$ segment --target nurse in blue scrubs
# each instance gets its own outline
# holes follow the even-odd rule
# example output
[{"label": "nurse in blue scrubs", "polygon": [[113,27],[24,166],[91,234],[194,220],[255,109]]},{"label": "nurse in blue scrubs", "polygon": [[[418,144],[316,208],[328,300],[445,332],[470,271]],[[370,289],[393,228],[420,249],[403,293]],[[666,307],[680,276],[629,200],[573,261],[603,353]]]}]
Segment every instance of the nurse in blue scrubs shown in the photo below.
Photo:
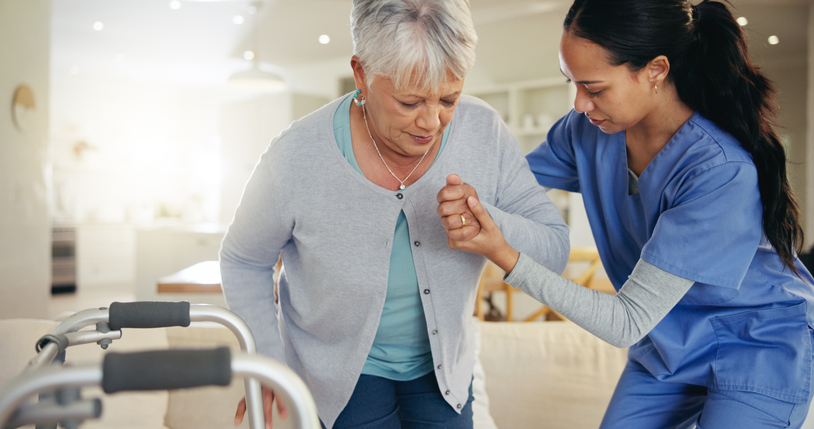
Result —
[{"label": "nurse in blue scrubs", "polygon": [[[514,250],[474,196],[465,199],[481,226],[475,239],[462,239],[450,217],[443,221],[453,248],[479,253],[493,260],[508,273],[504,281],[521,289],[609,343],[629,349],[629,359],[603,421],[602,428],[799,428],[805,419],[812,396],[812,331],[814,311],[814,280],[796,256],[803,244],[800,214],[786,176],[784,149],[772,127],[774,104],[772,83],[749,60],[744,35],[725,4],[708,0],[696,6],[685,0],[576,0],[566,16],[560,48],[561,71],[578,89],[573,110],[554,125],[544,142],[526,157],[540,185],[581,193],[600,256],[618,294],[605,294],[575,285]],[[465,186],[453,181],[438,194],[441,204],[466,196]]]}]

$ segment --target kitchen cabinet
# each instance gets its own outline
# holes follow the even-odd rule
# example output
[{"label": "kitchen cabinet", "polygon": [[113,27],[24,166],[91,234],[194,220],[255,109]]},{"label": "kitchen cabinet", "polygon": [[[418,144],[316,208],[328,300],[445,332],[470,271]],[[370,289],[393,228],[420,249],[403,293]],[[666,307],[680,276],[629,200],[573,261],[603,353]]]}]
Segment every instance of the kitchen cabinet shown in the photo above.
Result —
[{"label": "kitchen cabinet", "polygon": [[135,230],[131,225],[111,224],[81,224],[76,227],[76,240],[77,288],[81,289],[117,286],[131,286],[135,278]]},{"label": "kitchen cabinet", "polygon": [[158,293],[158,280],[196,264],[207,261],[218,261],[218,254],[221,242],[225,233],[225,227],[220,225],[203,225],[139,228],[136,233],[136,265],[137,269],[135,285],[136,298],[143,301],[164,300],[174,301],[185,300],[191,302],[225,306],[225,302],[221,294],[188,294]]}]

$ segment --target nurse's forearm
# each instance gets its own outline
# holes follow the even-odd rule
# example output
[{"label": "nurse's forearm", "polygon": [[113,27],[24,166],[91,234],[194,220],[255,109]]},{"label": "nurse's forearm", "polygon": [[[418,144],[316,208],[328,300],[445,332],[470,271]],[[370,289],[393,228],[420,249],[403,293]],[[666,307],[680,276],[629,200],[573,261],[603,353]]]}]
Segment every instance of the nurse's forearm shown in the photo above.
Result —
[{"label": "nurse's forearm", "polygon": [[522,290],[606,342],[618,347],[629,347],[645,336],[678,302],[695,282],[669,273],[642,260],[638,262],[627,282],[623,286],[616,295],[604,293],[581,286],[559,276],[531,260],[528,256],[521,254],[514,268],[506,277],[504,281]]},{"label": "nurse's forearm", "polygon": [[505,246],[503,246],[490,254],[486,256],[494,263],[506,273],[510,273],[514,268],[520,256],[520,253],[504,241]]}]

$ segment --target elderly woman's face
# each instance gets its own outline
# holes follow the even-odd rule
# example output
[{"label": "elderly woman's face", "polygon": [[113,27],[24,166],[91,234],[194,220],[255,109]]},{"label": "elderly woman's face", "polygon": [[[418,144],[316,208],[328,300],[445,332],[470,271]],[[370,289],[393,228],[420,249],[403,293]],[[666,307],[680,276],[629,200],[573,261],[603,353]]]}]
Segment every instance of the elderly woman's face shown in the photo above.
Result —
[{"label": "elderly woman's face", "polygon": [[394,86],[392,79],[382,76],[377,76],[367,94],[368,119],[374,138],[385,143],[389,149],[407,156],[421,156],[434,144],[441,141],[442,134],[452,119],[461,94],[464,83],[463,79],[457,79],[450,75],[444,84],[435,90],[423,90],[417,85],[408,85],[404,88],[398,89]]}]

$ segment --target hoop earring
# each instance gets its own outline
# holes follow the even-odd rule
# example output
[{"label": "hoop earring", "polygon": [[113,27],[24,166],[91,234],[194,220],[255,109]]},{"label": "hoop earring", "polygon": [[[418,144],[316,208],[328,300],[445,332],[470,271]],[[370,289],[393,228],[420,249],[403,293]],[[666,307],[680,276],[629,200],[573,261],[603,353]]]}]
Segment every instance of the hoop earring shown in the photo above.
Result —
[{"label": "hoop earring", "polygon": [[658,88],[657,84],[654,84],[654,89],[656,94],[658,94]]},{"label": "hoop earring", "polygon": [[364,105],[366,100],[364,96],[361,96],[361,99],[359,99],[361,93],[361,89],[356,89],[353,94],[354,102],[355,100],[356,105],[360,107]]}]

